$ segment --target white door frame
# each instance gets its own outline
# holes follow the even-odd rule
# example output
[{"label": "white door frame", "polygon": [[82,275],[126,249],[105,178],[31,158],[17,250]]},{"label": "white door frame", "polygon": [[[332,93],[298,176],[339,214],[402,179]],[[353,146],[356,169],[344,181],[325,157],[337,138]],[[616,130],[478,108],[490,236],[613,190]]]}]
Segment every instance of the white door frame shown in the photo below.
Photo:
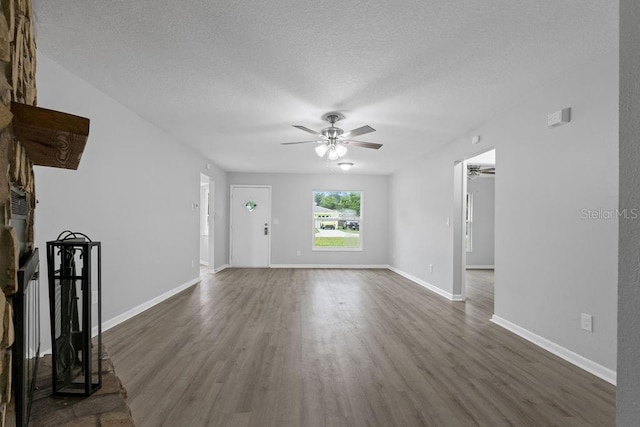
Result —
[{"label": "white door frame", "polygon": [[209,186],[208,209],[209,215],[208,215],[209,239],[209,271],[214,273],[215,269],[215,202],[215,182],[209,176]]},{"label": "white door frame", "polygon": [[466,297],[466,288],[465,284],[466,268],[465,231],[466,227],[465,216],[467,200],[466,196],[467,190],[467,160],[489,151],[495,150],[494,146],[466,157],[464,160],[454,162],[454,216],[453,223],[454,227],[453,234],[453,278],[452,289],[453,299],[457,301],[464,301]]},{"label": "white door frame", "polygon": [[[215,199],[215,183],[212,178],[204,173],[200,173],[200,192],[205,184],[208,188],[208,192],[206,200],[202,200],[202,192],[200,198],[200,204],[199,208],[200,222],[199,226],[202,231],[202,222],[206,220],[208,229],[207,242],[207,255],[206,259],[203,259],[200,252],[200,263],[204,262],[208,272],[210,273],[214,272],[215,250],[215,236],[214,229],[215,223],[214,219]],[[202,234],[200,234],[200,239],[202,239]]]},{"label": "white door frame", "polygon": [[230,199],[229,232],[230,237],[229,242],[229,262],[230,266],[234,266],[234,262],[232,258],[233,252],[233,197],[235,188],[264,188],[268,189],[269,208],[268,213],[268,240],[267,267],[271,267],[271,246],[272,224],[271,220],[272,214],[271,210],[272,198],[272,185],[248,185],[234,184],[230,186]]},{"label": "white door frame", "polygon": [[455,162],[453,167],[454,177],[454,205],[453,228],[453,279],[452,290],[453,300],[458,301],[465,301],[465,284],[466,262],[465,239],[465,217],[467,184],[466,175],[467,163],[465,159],[464,161]]}]

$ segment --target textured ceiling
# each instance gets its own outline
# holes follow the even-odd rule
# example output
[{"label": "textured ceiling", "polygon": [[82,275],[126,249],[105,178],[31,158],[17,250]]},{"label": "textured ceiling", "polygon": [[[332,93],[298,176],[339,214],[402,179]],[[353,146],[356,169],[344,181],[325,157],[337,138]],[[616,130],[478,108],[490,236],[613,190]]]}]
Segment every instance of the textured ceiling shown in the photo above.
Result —
[{"label": "textured ceiling", "polygon": [[345,159],[357,164],[349,173],[387,174],[399,169],[402,165],[462,135],[517,102],[552,77],[617,48],[618,28],[618,2],[607,0],[401,0],[394,1],[278,0],[269,1],[225,0],[34,0],[38,47],[47,56],[209,158],[227,171],[341,173],[316,156],[312,144],[281,147],[280,142],[307,140],[309,135],[292,127],[295,123],[319,130],[327,124],[319,118],[328,111],[340,110],[347,118],[338,124],[346,130],[369,124],[378,131],[357,139],[385,144],[379,151],[351,147]]}]

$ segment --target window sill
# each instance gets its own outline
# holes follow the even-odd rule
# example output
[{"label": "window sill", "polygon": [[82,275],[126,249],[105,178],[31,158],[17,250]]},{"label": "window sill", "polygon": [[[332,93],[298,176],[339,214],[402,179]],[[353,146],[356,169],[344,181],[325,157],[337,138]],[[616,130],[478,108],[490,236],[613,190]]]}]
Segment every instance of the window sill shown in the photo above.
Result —
[{"label": "window sill", "polygon": [[361,252],[364,250],[361,248],[357,248],[331,247],[326,247],[328,248],[321,247],[317,248],[313,247],[311,251],[320,252]]}]

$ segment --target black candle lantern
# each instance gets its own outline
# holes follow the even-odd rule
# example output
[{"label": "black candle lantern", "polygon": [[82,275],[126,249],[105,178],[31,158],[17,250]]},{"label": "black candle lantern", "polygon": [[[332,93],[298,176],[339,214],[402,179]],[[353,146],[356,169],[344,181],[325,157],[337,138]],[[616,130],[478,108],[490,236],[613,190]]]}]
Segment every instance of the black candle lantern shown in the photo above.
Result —
[{"label": "black candle lantern", "polygon": [[[47,242],[47,263],[48,267],[53,367],[53,394],[89,395],[100,388],[102,383],[101,290],[101,243],[92,241],[85,234],[65,231],[55,241]],[[92,327],[97,329],[97,345],[95,350],[92,345]],[[93,314],[96,321],[92,324]]]}]

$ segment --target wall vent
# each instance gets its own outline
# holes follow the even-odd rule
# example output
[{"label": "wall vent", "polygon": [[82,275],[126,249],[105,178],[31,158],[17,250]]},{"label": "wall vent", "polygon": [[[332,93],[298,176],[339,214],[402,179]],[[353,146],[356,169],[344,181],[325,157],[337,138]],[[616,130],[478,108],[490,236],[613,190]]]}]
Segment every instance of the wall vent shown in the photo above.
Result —
[{"label": "wall vent", "polygon": [[16,187],[12,185],[11,188],[11,207],[12,219],[26,219],[28,212],[28,206],[26,196],[24,192],[20,190]]}]

